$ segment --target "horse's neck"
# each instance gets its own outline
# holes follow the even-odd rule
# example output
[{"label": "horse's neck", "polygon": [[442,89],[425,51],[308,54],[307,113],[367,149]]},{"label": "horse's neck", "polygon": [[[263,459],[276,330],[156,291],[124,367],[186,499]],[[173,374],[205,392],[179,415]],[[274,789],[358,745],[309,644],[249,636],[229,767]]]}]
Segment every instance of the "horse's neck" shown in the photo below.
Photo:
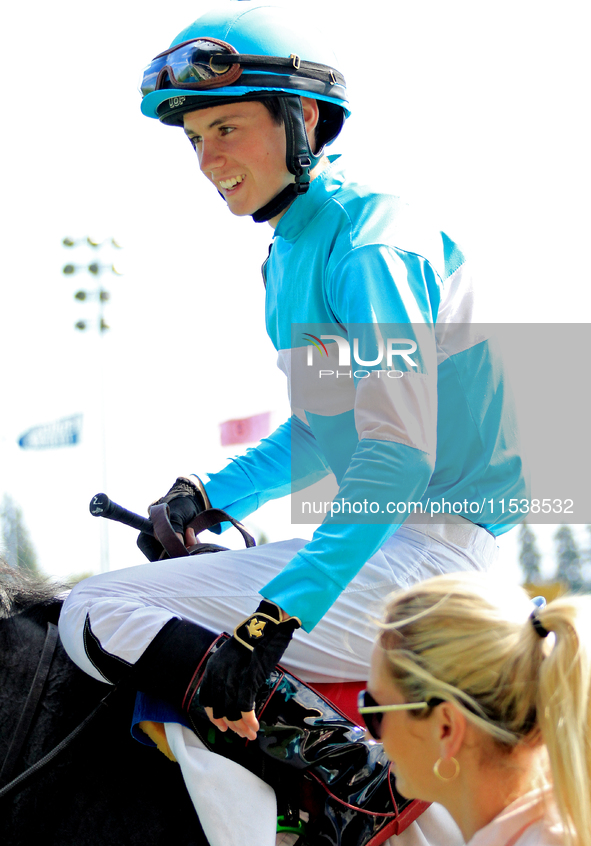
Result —
[{"label": "horse's neck", "polygon": [[43,644],[47,627],[47,621],[44,614],[39,613],[39,609],[34,608],[15,614],[7,618],[0,620],[0,667],[8,666],[12,672],[26,671],[27,665],[34,665],[36,658]]}]

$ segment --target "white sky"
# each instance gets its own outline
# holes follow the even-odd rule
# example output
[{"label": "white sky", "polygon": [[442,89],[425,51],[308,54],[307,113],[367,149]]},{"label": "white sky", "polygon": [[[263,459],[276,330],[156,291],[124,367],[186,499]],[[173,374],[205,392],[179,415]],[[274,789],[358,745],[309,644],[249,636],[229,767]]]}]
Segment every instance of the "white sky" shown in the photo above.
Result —
[{"label": "white sky", "polygon": [[[275,354],[264,332],[263,291],[259,270],[270,240],[270,228],[230,216],[214,190],[200,176],[193,152],[180,133],[141,116],[136,86],[142,67],[213,2],[86,2],[33,0],[4,12],[0,38],[5,67],[2,118],[3,205],[0,328],[2,411],[0,418],[0,493],[9,492],[22,508],[44,572],[60,577],[99,569],[99,522],[88,515],[88,501],[103,486],[97,425],[101,382],[105,393],[107,429],[107,491],[114,500],[140,512],[167,489],[178,473],[214,471],[231,451],[219,448],[218,422],[272,409],[277,424],[289,413],[283,378],[275,368]],[[429,208],[474,259],[492,322],[590,322],[589,270],[584,261],[589,235],[589,57],[585,5],[579,0],[557,3],[510,0],[487,3],[474,0],[331,3],[319,0],[310,20],[326,20],[351,91],[353,115],[334,151],[344,151],[352,169]],[[73,293],[93,280],[87,273],[65,278],[60,271],[64,263],[111,257],[61,247],[63,236],[115,237],[126,247],[116,258],[126,275],[105,280],[113,298],[105,313],[111,330],[105,337],[73,330],[76,320],[94,313],[92,305],[74,302]],[[78,412],[86,415],[83,446],[43,452],[19,450],[15,441],[27,428]],[[309,536],[310,527],[290,528],[288,504],[281,502],[254,516],[251,525],[274,539],[293,533]],[[142,562],[132,530],[110,525],[111,568]],[[503,573],[516,574],[514,537],[502,539]],[[537,530],[546,549],[553,528]],[[296,2],[297,18],[303,20],[303,4]]]}]

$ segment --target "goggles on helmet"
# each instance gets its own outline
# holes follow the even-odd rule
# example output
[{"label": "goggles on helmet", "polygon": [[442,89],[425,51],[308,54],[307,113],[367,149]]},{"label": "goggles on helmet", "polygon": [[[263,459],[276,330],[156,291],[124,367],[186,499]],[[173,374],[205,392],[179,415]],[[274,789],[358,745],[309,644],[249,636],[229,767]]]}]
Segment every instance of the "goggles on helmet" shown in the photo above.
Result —
[{"label": "goggles on helmet", "polygon": [[183,43],[158,54],[144,70],[142,80],[139,87],[142,96],[171,86],[186,89],[199,90],[227,85],[238,79],[242,72],[240,64],[231,65],[224,61],[226,55],[237,55],[237,51],[230,45],[214,38],[198,38]]},{"label": "goggles on helmet", "polygon": [[249,68],[248,82],[244,84],[273,88],[282,83],[276,75],[288,76],[291,81],[300,76],[307,80],[307,87],[311,88],[310,95],[336,93],[337,89],[344,92],[345,80],[341,73],[326,65],[302,60],[294,53],[287,58],[271,56],[239,54],[230,44],[211,37],[202,37],[183,42],[157,55],[144,70],[139,89],[143,97],[155,91],[172,87],[188,90],[201,90],[231,85],[240,77],[244,69]]}]

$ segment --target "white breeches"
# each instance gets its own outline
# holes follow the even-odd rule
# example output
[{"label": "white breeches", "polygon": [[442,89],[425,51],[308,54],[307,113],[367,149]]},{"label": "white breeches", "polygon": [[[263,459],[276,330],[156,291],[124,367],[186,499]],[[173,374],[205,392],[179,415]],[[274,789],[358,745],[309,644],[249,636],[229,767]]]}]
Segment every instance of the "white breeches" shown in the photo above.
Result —
[{"label": "white breeches", "polygon": [[[215,632],[232,632],[236,624],[253,612],[262,598],[258,591],[282,569],[306,542],[299,538],[251,548],[149,563],[92,577],[77,584],[65,601],[59,622],[60,636],[69,655],[83,670],[100,681],[105,681],[87,657],[82,639],[85,620],[89,614],[92,631],[106,651],[134,664],[161,628],[173,617],[182,617]],[[463,570],[487,570],[497,557],[496,539],[483,529],[454,516],[446,523],[403,525],[365,565],[311,632],[297,630],[282,660],[284,667],[306,681],[357,681],[366,679],[375,632],[375,620],[380,618],[387,594],[438,574]]]}]

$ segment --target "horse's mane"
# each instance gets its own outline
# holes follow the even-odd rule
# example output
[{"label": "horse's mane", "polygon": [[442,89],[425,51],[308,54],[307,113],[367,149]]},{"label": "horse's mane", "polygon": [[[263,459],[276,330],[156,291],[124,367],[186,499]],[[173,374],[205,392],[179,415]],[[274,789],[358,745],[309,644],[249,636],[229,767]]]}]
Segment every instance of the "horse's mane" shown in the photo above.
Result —
[{"label": "horse's mane", "polygon": [[49,579],[28,572],[22,569],[10,566],[0,557],[0,619],[9,617],[27,610],[36,605],[49,605],[55,603],[57,596],[67,590],[67,586],[55,582]]}]

